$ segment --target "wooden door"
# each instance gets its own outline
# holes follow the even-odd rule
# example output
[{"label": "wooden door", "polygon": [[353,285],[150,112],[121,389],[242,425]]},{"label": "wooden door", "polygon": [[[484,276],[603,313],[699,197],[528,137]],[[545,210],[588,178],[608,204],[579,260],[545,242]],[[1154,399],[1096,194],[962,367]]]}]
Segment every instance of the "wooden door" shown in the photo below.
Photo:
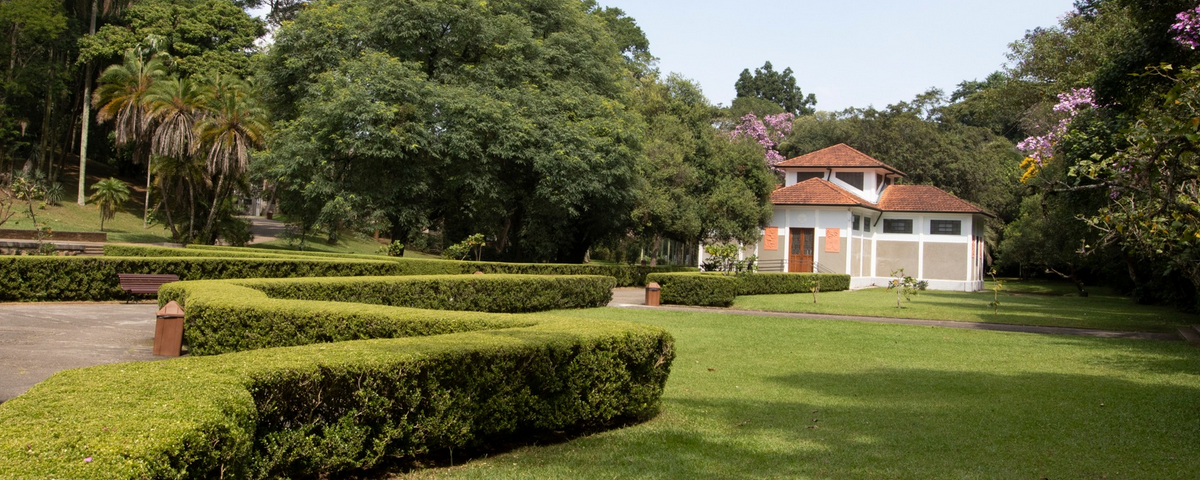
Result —
[{"label": "wooden door", "polygon": [[813,255],[815,240],[814,228],[791,228],[789,238],[789,272],[813,272]]}]

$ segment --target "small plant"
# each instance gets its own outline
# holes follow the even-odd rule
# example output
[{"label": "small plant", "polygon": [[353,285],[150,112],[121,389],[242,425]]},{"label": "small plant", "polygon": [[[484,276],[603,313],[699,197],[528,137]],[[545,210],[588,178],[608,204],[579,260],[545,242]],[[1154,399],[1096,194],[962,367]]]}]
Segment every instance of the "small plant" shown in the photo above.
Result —
[{"label": "small plant", "polygon": [[901,301],[901,296],[905,300],[911,301],[911,297],[915,296],[921,291],[927,290],[928,282],[923,280],[919,281],[910,276],[905,275],[904,269],[899,269],[891,272],[893,279],[889,281],[887,289],[890,291],[895,289],[897,293],[897,308],[902,308]]},{"label": "small plant", "polygon": [[481,259],[482,247],[486,245],[484,234],[477,233],[469,236],[461,242],[447,247],[442,251],[442,256],[447,259],[464,260],[474,251],[477,262]]},{"label": "small plant", "polygon": [[806,281],[805,288],[812,292],[813,296],[813,302],[814,304],[818,303],[818,294],[820,290],[820,285],[821,283],[820,278],[814,275],[808,275]]},{"label": "small plant", "polygon": [[703,248],[709,256],[702,266],[704,271],[715,272],[721,272],[726,275],[744,275],[753,273],[757,271],[757,256],[751,256],[743,260],[737,259],[739,249],[736,244],[722,244],[718,245],[707,245]]},{"label": "small plant", "polygon": [[993,301],[988,304],[993,308],[994,313],[998,313],[998,308],[1000,304],[998,297],[999,292],[1003,289],[1003,280],[997,280],[995,276],[996,272],[995,268],[991,268],[987,274],[993,279],[993,286],[992,288],[994,296]]},{"label": "small plant", "polygon": [[89,198],[90,201],[98,205],[100,209],[100,230],[104,231],[104,221],[115,218],[116,213],[120,205],[129,200],[130,195],[130,191],[127,185],[119,179],[112,178],[99,181],[91,187],[94,192]]},{"label": "small plant", "polygon": [[378,253],[391,257],[402,257],[405,250],[405,244],[394,240],[390,244],[379,246]]}]

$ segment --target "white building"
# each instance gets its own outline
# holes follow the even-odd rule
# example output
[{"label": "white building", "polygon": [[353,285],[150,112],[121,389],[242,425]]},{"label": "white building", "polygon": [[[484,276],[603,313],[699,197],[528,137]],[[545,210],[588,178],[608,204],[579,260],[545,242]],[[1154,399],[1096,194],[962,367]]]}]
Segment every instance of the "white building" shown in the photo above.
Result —
[{"label": "white building", "polygon": [[852,288],[887,284],[893,270],[904,269],[905,274],[929,282],[929,289],[975,291],[983,289],[984,261],[984,223],[992,214],[934,186],[895,184],[905,174],[842,143],[820,150],[776,164],[785,174],[784,186],[771,193],[774,215],[759,244],[747,247],[746,254],[758,255],[760,271],[849,273]]}]

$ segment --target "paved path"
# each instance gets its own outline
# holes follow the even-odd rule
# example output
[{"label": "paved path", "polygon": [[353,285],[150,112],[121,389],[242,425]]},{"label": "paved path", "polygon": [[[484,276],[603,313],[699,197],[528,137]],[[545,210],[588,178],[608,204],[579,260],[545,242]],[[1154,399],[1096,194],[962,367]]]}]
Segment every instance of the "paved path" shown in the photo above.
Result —
[{"label": "paved path", "polygon": [[0,304],[0,402],[12,398],[60,370],[127,361],[162,359],[152,354],[157,305],[150,303],[129,305],[105,303],[27,303],[27,304]]},{"label": "paved path", "polygon": [[248,216],[240,217],[251,222],[250,231],[254,238],[248,243],[253,244],[257,244],[269,242],[281,238],[286,229],[286,224],[280,221],[263,217]]}]

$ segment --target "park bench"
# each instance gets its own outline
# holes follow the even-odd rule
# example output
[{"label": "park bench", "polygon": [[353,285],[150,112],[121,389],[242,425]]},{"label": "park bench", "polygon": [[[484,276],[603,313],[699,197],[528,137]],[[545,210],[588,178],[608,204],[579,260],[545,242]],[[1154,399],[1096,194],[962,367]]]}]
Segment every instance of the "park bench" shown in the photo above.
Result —
[{"label": "park bench", "polygon": [[138,301],[134,295],[143,294],[157,294],[161,286],[167,283],[174,282],[179,280],[178,276],[174,274],[118,274],[121,289],[130,295],[126,303]]}]

